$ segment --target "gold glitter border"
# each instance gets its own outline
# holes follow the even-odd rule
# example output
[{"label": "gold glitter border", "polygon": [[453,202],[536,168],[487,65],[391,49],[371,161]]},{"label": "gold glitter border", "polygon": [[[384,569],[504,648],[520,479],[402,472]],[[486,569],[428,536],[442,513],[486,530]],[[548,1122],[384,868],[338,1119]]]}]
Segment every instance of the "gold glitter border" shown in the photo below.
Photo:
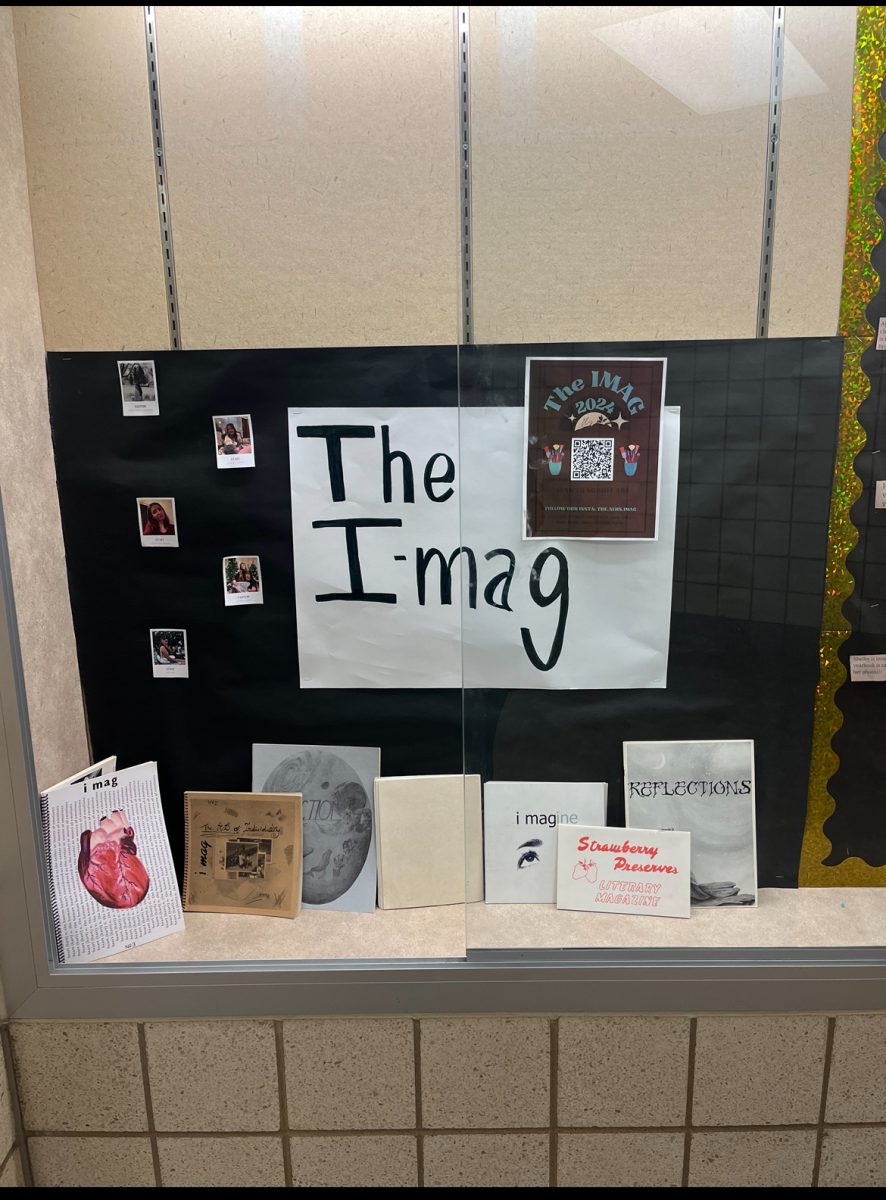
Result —
[{"label": "gold glitter border", "polygon": [[862,491],[862,484],[854,469],[854,462],[867,437],[856,416],[871,388],[861,366],[861,357],[873,340],[864,310],[876,294],[879,284],[869,256],[884,234],[873,200],[886,181],[886,166],[878,151],[878,141],[886,122],[880,88],[886,76],[886,6],[859,6],[857,16],[848,210],[840,311],[840,333],[845,337],[838,441],[829,519],[825,592],[819,652],[820,676],[816,694],[806,820],[799,870],[800,887],[855,886],[886,886],[886,867],[873,867],[855,856],[831,867],[823,863],[833,847],[823,828],[837,806],[827,787],[840,764],[831,742],[844,719],[836,701],[836,693],[846,679],[846,670],[837,653],[852,629],[842,610],[855,585],[845,560],[859,538],[849,513]]}]

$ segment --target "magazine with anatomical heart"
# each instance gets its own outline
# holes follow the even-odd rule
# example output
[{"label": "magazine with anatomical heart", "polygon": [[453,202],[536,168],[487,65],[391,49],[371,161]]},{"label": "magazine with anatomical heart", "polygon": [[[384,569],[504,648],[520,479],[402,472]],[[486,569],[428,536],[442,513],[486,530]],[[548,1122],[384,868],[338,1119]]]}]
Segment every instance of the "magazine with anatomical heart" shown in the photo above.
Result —
[{"label": "magazine with anatomical heart", "polygon": [[58,961],[65,964],[92,962],[184,929],[181,900],[165,826],[155,763],[148,763],[111,773],[96,774],[107,766],[105,762],[87,770],[72,783],[57,785],[41,795],[44,842],[49,879],[51,919]]},{"label": "magazine with anatomical heart", "polygon": [[81,783],[88,779],[96,778],[101,776],[114,774],[116,770],[116,756],[110,756],[59,782],[46,790],[48,792],[77,783]]}]

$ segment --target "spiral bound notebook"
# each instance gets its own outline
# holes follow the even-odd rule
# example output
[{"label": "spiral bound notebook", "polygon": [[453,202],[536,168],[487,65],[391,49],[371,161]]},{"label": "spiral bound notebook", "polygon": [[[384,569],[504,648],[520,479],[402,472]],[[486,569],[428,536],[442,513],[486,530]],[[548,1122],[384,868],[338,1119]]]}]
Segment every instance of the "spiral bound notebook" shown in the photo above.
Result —
[{"label": "spiral bound notebook", "polygon": [[[291,918],[297,915],[301,907],[303,858],[302,801],[301,794],[185,792],[185,855],[184,906],[186,911],[250,914]],[[327,848],[319,858],[329,861],[332,852]]]},{"label": "spiral bound notebook", "polygon": [[184,929],[181,900],[165,827],[155,762],[109,773],[110,759],[82,773],[74,782],[57,785],[41,795],[41,811],[53,938],[58,961],[63,964],[92,962]]}]

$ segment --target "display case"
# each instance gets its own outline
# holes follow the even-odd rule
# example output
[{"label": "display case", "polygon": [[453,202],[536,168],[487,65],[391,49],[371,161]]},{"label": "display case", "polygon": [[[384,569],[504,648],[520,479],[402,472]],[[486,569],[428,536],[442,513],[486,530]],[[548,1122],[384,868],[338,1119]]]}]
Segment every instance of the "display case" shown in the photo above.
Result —
[{"label": "display case", "polygon": [[[10,369],[12,439],[5,480],[0,693],[9,770],[2,965],[10,1011],[20,1019],[438,1012],[684,1012],[876,1009],[883,997],[882,696],[880,431],[879,258],[880,9],[837,8],[601,9],[135,9],[89,10],[76,32],[61,33],[53,9],[22,7],[15,26],[24,131],[21,254],[33,229],[36,281],[24,270],[18,358]],[[105,828],[98,800],[140,763],[157,763],[157,812]],[[53,783],[112,756],[116,761],[82,787],[91,825],[70,844]],[[282,807],[246,817],[240,794],[302,797],[296,836]],[[69,139],[73,110],[92,132]],[[52,83],[61,59],[70,87]]]}]

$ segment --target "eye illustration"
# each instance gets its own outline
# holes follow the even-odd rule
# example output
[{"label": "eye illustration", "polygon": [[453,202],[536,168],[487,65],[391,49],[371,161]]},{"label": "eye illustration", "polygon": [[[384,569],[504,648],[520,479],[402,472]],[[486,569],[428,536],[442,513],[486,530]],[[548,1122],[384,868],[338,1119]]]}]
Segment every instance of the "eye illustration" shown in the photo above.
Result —
[{"label": "eye illustration", "polygon": [[541,861],[535,848],[542,845],[542,839],[530,839],[520,845],[519,850],[523,851],[519,858],[517,865],[518,869],[522,869],[526,866]]}]

